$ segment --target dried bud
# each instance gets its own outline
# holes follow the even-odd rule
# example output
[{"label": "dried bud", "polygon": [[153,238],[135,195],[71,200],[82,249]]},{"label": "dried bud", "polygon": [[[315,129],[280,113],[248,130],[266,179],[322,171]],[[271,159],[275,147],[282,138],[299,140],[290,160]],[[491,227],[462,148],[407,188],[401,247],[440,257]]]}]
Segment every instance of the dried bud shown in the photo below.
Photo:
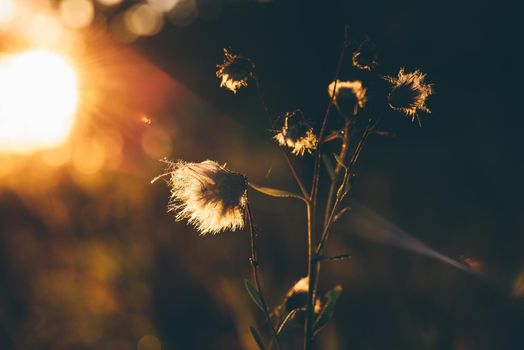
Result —
[{"label": "dried bud", "polygon": [[425,104],[427,97],[432,94],[432,85],[424,83],[424,80],[426,75],[418,70],[413,72],[405,73],[403,68],[401,68],[397,77],[386,77],[385,79],[393,85],[388,97],[389,106],[394,109],[403,113],[414,120],[417,116],[417,111],[420,110],[427,113],[431,113]]},{"label": "dried bud", "polygon": [[362,70],[372,71],[376,67],[378,63],[378,59],[376,47],[374,43],[371,40],[367,39],[360,44],[358,49],[353,53],[352,58],[352,62],[354,66]]},{"label": "dried bud", "polygon": [[[300,279],[287,293],[285,299],[285,307],[287,311],[298,309],[303,309],[306,307],[308,290],[309,288],[309,279],[307,276]],[[315,303],[314,312],[316,315],[321,311],[322,303],[318,298]]]},{"label": "dried bud", "polygon": [[299,156],[303,156],[306,151],[309,153],[316,149],[318,142],[317,136],[315,135],[312,127],[306,122],[303,113],[299,110],[286,113],[284,117],[284,122],[282,127],[274,137],[275,140],[282,146],[286,146],[292,149],[292,154]]},{"label": "dried bud", "polygon": [[364,108],[367,100],[366,93],[366,88],[363,87],[361,81],[345,81],[345,82],[337,80],[329,84],[328,91],[329,96],[333,96],[333,91],[334,89],[334,103],[341,114],[347,117],[354,116],[359,108]]},{"label": "dried bud", "polygon": [[248,86],[248,80],[254,76],[254,64],[250,59],[237,55],[229,53],[226,48],[224,51],[224,63],[216,65],[218,69],[216,73],[217,77],[221,79],[221,84],[219,85],[235,93],[241,88]]},{"label": "dried bud", "polygon": [[286,309],[289,311],[296,309],[299,309],[305,307],[307,300],[307,296],[309,284],[309,278],[306,276],[301,279],[290,289],[286,295],[285,302]]},{"label": "dried bud", "polygon": [[200,163],[190,163],[183,161],[172,162],[166,161],[168,165],[167,180],[171,193],[168,211],[176,211],[176,221],[187,219],[201,234],[215,234],[229,229],[234,230],[244,228],[244,215],[247,202],[247,180],[244,175],[230,171],[214,161],[207,160]]}]

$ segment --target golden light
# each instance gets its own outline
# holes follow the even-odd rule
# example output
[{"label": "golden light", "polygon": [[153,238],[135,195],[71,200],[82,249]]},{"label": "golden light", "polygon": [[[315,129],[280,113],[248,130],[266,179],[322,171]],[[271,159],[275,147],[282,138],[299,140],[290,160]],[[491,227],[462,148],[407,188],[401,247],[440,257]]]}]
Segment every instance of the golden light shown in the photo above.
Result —
[{"label": "golden light", "polygon": [[143,4],[138,4],[128,9],[124,15],[124,20],[127,27],[131,32],[139,36],[150,36],[156,34],[162,29],[163,23],[163,16],[147,3],[141,3]]},{"label": "golden light", "polygon": [[16,10],[15,5],[15,0],[0,0],[0,25],[9,21],[14,17],[15,11]]},{"label": "golden light", "polygon": [[66,26],[73,29],[79,29],[84,28],[90,25],[95,16],[95,9],[93,3],[89,0],[61,0],[59,7],[59,11],[63,21]]},{"label": "golden light", "polygon": [[97,0],[101,5],[108,6],[112,6],[120,4],[123,0]]},{"label": "golden light", "polygon": [[41,149],[52,148],[65,142],[73,126],[78,97],[76,75],[69,63],[62,57],[49,51],[29,51],[19,54],[0,58],[0,152],[27,154]]}]

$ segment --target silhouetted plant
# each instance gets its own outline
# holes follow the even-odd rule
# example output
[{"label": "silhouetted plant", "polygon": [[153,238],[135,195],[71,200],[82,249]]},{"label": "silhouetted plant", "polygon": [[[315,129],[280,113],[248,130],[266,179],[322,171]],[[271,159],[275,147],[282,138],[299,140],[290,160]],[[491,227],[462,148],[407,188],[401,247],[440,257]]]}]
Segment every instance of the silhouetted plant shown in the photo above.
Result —
[{"label": "silhouetted plant", "polygon": [[[292,320],[302,322],[304,327],[304,349],[311,349],[314,336],[332,319],[338,297],[342,292],[342,286],[336,285],[322,296],[318,296],[318,283],[322,263],[327,260],[342,260],[351,256],[347,254],[330,257],[325,254],[324,248],[331,232],[331,226],[349,209],[343,205],[351,191],[356,165],[370,134],[389,135],[376,129],[380,118],[369,114],[366,109],[368,88],[364,80],[340,81],[339,75],[348,46],[348,32],[346,27],[344,42],[333,81],[328,86],[329,99],[320,129],[315,133],[313,128],[306,120],[301,110],[292,111],[284,114],[281,126],[271,135],[281,149],[292,174],[300,190],[300,194],[289,191],[261,186],[247,180],[245,176],[228,170],[214,161],[207,160],[201,163],[169,162],[165,176],[171,191],[170,211],[175,211],[177,220],[185,219],[203,234],[243,228],[246,219],[251,239],[251,256],[250,261],[253,274],[253,282],[246,280],[245,285],[252,300],[263,312],[273,338],[266,342],[255,327],[249,327],[255,342],[260,349],[275,347],[281,349],[280,337],[284,328]],[[305,203],[307,214],[308,274],[291,287],[281,303],[271,309],[264,296],[258,273],[257,244],[252,212],[249,203],[247,186],[268,196],[296,198]],[[418,121],[418,111],[430,112],[425,103],[428,96],[432,95],[432,85],[424,83],[425,75],[417,70],[408,74],[401,68],[397,77],[381,77],[376,71],[378,60],[374,44],[367,38],[352,54],[352,65],[392,84],[391,88],[385,99],[390,107]],[[217,77],[221,79],[220,86],[237,93],[239,89],[248,87],[250,80],[254,80],[262,105],[273,127],[274,119],[269,113],[259,88],[259,83],[254,63],[250,59],[224,51],[224,62],[218,65]],[[313,154],[313,173],[309,190],[294,165],[292,156],[302,157],[307,154]],[[323,220],[319,220],[319,183],[321,179],[321,162],[326,167],[328,191],[323,207],[325,208]],[[328,122],[334,105],[343,127],[328,131]],[[331,155],[323,151],[323,145],[337,141],[340,145],[339,151]]]}]

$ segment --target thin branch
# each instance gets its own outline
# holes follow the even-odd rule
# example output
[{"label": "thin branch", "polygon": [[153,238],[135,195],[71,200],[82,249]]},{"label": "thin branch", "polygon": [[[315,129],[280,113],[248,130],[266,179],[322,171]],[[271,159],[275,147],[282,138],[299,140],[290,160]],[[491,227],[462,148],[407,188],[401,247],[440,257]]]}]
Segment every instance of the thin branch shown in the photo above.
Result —
[{"label": "thin branch", "polygon": [[[352,156],[342,182],[341,187],[345,186],[347,181],[349,181],[349,177],[352,175],[353,169],[355,165],[358,160],[364,145],[368,137],[377,123],[374,123],[370,120]],[[343,198],[343,194],[339,195],[338,192],[327,222],[323,230],[323,232],[316,250],[316,254],[320,255],[329,235],[330,229],[333,222],[333,218],[338,209],[338,207]]]},{"label": "thin branch", "polygon": [[306,189],[293,163],[285,149],[281,146],[279,146],[290,169],[292,173],[292,174],[296,181],[302,193],[302,194],[306,200],[310,198],[309,194]]},{"label": "thin branch", "polygon": [[315,155],[315,162],[309,200],[307,204],[308,220],[308,272],[309,282],[306,309],[306,319],[304,327],[304,349],[308,350],[312,349],[313,331],[314,302],[316,297],[317,275],[318,267],[317,254],[315,254],[313,236],[316,229],[316,224],[315,219],[319,177],[320,173],[321,153],[322,140],[326,129],[329,116],[335,96],[336,86],[336,82],[338,79],[348,44],[348,26],[344,27],[344,43],[340,55],[335,75],[335,84],[329,100],[319,134],[319,143]]},{"label": "thin branch", "polygon": [[316,298],[316,288],[314,288],[316,281],[317,261],[314,249],[313,235],[315,224],[315,215],[314,204],[310,202],[306,203],[307,210],[308,232],[308,274],[309,280],[306,307],[306,319],[304,329],[304,349],[309,350],[312,348],[313,328],[314,321],[313,316],[314,316],[313,309],[314,302]]},{"label": "thin branch", "polygon": [[250,235],[251,251],[251,255],[250,262],[252,269],[253,279],[258,292],[260,297],[260,299],[267,322],[270,328],[278,349],[282,349],[281,348],[277,333],[271,320],[269,309],[262,292],[261,284],[259,280],[258,267],[258,255],[256,241],[256,233],[253,220],[253,217],[250,205],[248,200],[246,208],[249,226]]},{"label": "thin branch", "polygon": [[[324,217],[324,222],[323,227],[325,227],[329,218],[332,203],[335,192],[335,187],[338,182],[338,177],[342,169],[342,164],[337,162],[334,172],[333,180],[332,180],[329,188]],[[339,159],[344,161],[347,155],[350,140],[349,133],[349,128],[350,122],[346,119],[343,131],[344,131],[342,138],[342,142],[341,149],[339,153]]]},{"label": "thin branch", "polygon": [[340,54],[338,62],[334,79],[335,83],[325,112],[321,128],[319,132],[319,147],[317,147],[312,185],[311,194],[311,198],[314,202],[316,199],[316,194],[318,190],[318,186],[320,167],[320,160],[321,156],[320,147],[323,143],[324,134],[326,129],[331,109],[334,101],[336,88],[337,83],[347,48],[349,45],[349,27],[345,25],[344,32],[344,40],[343,47]]}]

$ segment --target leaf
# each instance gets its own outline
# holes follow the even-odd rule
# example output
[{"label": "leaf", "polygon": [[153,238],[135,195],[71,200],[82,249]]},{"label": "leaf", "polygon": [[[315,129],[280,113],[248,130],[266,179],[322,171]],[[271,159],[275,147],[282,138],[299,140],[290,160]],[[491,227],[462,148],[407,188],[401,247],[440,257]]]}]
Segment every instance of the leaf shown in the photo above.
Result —
[{"label": "leaf", "polygon": [[339,220],[345,213],[351,209],[350,207],[343,207],[333,218],[333,222],[335,222]]},{"label": "leaf", "polygon": [[277,335],[279,335],[283,330],[286,324],[295,317],[298,311],[298,309],[294,309],[289,312],[279,326],[277,330]]},{"label": "leaf", "polygon": [[245,281],[245,285],[248,292],[248,293],[255,304],[263,311],[264,311],[264,309],[261,296],[255,287],[250,281],[246,279]]},{"label": "leaf", "polygon": [[332,317],[335,309],[335,305],[338,298],[342,292],[342,288],[339,284],[332,289],[326,293],[326,302],[320,313],[316,319],[313,328],[314,334],[318,333],[322,327],[324,327]]},{"label": "leaf", "polygon": [[331,181],[333,181],[335,177],[335,173],[334,168],[332,162],[329,157],[325,154],[323,154],[322,157],[322,159]]},{"label": "leaf", "polygon": [[260,350],[265,350],[265,347],[260,336],[258,332],[255,327],[250,326],[250,331],[253,338],[259,349]]},{"label": "leaf", "polygon": [[260,186],[251,182],[249,182],[249,186],[255,190],[262,193],[272,197],[289,198],[294,198],[299,199],[305,201],[305,199],[301,196],[297,194],[278,189]]},{"label": "leaf", "polygon": [[343,180],[340,185],[337,191],[337,198],[340,198],[341,201],[344,197],[349,191],[349,179],[347,179],[347,169],[344,170],[346,173]]},{"label": "leaf", "polygon": [[344,164],[344,159],[340,158],[338,154],[333,153],[333,155],[335,159],[339,166],[340,166],[345,169],[347,169],[347,167],[345,163]]},{"label": "leaf", "polygon": [[322,256],[320,257],[320,261],[336,261],[348,259],[352,257],[352,255],[350,254],[341,254],[343,255],[331,256]]}]

